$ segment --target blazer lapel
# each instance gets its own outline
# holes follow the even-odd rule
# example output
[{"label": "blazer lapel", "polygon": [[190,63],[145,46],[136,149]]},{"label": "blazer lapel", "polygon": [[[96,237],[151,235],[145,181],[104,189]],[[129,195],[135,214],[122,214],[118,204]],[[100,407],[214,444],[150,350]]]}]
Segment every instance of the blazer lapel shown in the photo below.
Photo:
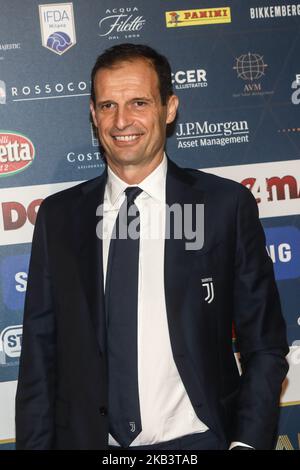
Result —
[{"label": "blazer lapel", "polygon": [[[194,250],[186,250],[186,242],[191,241],[183,235],[181,239],[175,239],[170,229],[171,236],[165,240],[165,296],[170,338],[174,360],[193,406],[200,419],[213,429],[219,429],[218,421],[209,405],[210,397],[206,396],[204,389],[205,378],[204,374],[205,368],[202,361],[207,360],[205,348],[206,339],[205,317],[201,308],[200,294],[197,303],[196,301],[198,314],[192,321],[187,300],[187,293],[191,284],[195,283],[193,265],[196,257],[207,250],[207,243],[196,255]],[[176,203],[183,207],[187,204],[194,208],[196,204],[204,204],[204,192],[195,187],[195,180],[192,173],[184,172],[168,159],[168,168],[166,186],[166,203],[169,207]],[[187,344],[188,331],[197,328],[197,347],[201,353],[195,355],[200,358],[196,369],[191,358],[189,349],[195,345]],[[201,288],[196,286],[193,291],[197,294]]]},{"label": "blazer lapel", "polygon": [[106,347],[106,331],[103,274],[102,247],[102,238],[98,237],[96,231],[97,225],[101,219],[96,213],[98,206],[103,203],[105,186],[107,177],[106,170],[101,176],[83,186],[80,199],[75,209],[76,212],[72,218],[75,222],[73,229],[74,236],[73,237],[81,282],[88,306],[91,319],[100,349],[100,353],[104,354]]},{"label": "blazer lapel", "polygon": [[[167,234],[165,242],[165,291],[166,305],[169,323],[170,335],[172,340],[173,352],[178,353],[180,355],[184,353],[185,349],[185,345],[183,341],[183,337],[179,332],[181,331],[180,322],[185,298],[194,260],[192,250],[186,250],[186,243],[192,241],[185,237],[184,228],[182,223],[182,228],[183,236],[179,239],[174,238],[172,226],[169,228],[170,236]],[[168,209],[174,204],[179,205],[183,209],[186,204],[195,209],[195,201],[199,204],[204,203],[204,193],[198,189],[193,189],[194,179],[192,176],[184,172],[171,161],[168,158],[168,167],[166,185],[166,202]],[[166,217],[166,225],[168,222],[168,217]]]}]

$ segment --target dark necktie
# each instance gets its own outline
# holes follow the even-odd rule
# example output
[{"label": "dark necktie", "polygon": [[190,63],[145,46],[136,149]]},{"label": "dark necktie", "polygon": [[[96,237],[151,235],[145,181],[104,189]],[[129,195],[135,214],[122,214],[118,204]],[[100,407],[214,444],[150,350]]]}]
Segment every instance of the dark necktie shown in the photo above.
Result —
[{"label": "dark necktie", "polygon": [[142,430],[140,412],[138,388],[137,335],[137,310],[138,288],[139,250],[139,213],[134,202],[135,198],[143,191],[137,187],[128,187],[125,191],[127,197],[121,207],[113,230],[110,244],[107,269],[107,276],[105,292],[107,316],[108,359],[109,383],[109,429],[110,433],[122,447],[128,447],[131,443]]}]

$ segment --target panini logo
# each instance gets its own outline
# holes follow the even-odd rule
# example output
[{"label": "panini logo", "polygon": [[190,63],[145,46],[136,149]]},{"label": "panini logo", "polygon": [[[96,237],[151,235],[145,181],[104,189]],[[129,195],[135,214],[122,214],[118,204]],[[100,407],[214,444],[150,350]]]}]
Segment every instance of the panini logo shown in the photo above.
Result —
[{"label": "panini logo", "polygon": [[35,149],[33,143],[24,135],[7,131],[0,131],[0,176],[8,176],[24,170],[31,164],[35,156]]},{"label": "panini logo", "polygon": [[230,7],[223,7],[219,8],[213,8],[201,9],[187,10],[173,11],[165,12],[166,22],[167,28],[178,27],[200,25],[216,24],[225,23],[231,23],[231,11]]}]

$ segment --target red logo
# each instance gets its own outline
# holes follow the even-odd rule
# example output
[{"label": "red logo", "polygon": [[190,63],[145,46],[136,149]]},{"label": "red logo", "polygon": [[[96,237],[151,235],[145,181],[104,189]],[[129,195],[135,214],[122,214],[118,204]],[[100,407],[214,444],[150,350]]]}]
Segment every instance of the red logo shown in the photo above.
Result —
[{"label": "red logo", "polygon": [[36,218],[38,210],[43,200],[44,199],[35,199],[29,204],[27,208],[21,203],[16,201],[6,202],[2,202],[3,226],[5,231],[12,230],[16,230],[24,226],[28,219],[31,224],[35,225]]},{"label": "red logo", "polygon": [[21,134],[8,131],[2,131],[0,134],[0,176],[8,176],[14,174],[27,168],[32,162],[35,156],[35,149],[33,143],[25,136]]},{"label": "red logo", "polygon": [[254,177],[249,177],[240,182],[249,189],[256,198],[257,203],[264,201],[275,201],[296,199],[300,198],[300,193],[298,187],[298,183],[296,177],[289,175],[279,177],[275,176],[268,178],[264,178],[258,179]]}]

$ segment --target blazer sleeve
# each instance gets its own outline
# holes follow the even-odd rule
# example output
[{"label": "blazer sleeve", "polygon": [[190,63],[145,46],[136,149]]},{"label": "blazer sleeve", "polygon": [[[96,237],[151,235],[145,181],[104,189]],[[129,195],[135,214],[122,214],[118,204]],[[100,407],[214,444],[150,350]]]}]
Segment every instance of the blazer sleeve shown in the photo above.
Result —
[{"label": "blazer sleeve", "polygon": [[236,221],[236,245],[235,268],[234,303],[234,320],[239,350],[241,357],[242,372],[235,419],[235,425],[232,440],[244,442],[258,449],[271,449],[275,435],[279,416],[279,403],[282,383],[288,371],[288,366],[285,356],[289,351],[286,336],[286,326],[282,315],[279,296],[274,276],[272,259],[267,255],[265,235],[258,216],[257,202],[249,190],[241,186],[237,204]]},{"label": "blazer sleeve", "polygon": [[15,422],[16,426],[16,449],[53,449],[54,429],[54,404],[55,392],[56,358],[55,323],[51,280],[47,250],[47,237],[45,220],[46,216],[46,205],[44,200],[38,213],[34,231],[24,312],[22,346],[19,370],[19,374],[16,398]]}]

